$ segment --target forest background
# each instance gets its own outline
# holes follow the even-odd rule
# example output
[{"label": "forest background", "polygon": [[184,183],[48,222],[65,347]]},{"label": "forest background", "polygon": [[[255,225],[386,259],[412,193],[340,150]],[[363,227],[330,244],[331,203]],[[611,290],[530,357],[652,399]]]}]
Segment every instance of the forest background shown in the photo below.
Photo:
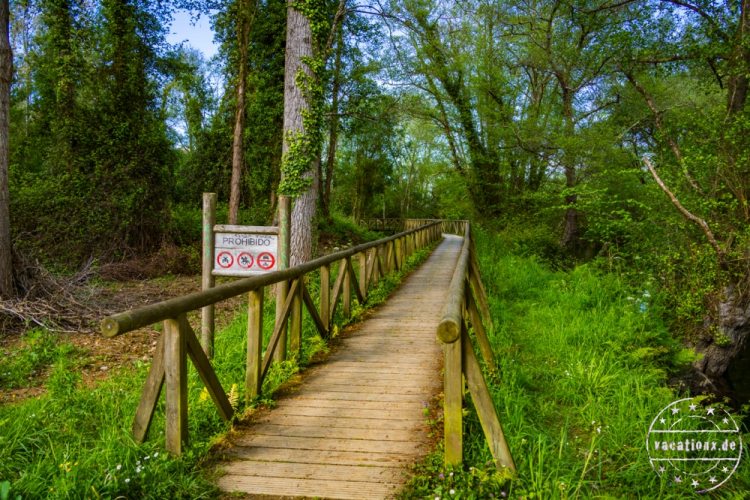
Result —
[{"label": "forest background", "polygon": [[[315,75],[321,92],[316,114],[310,180],[296,187],[315,199],[314,216],[303,222],[315,239],[346,218],[386,217],[467,218],[509,235],[518,250],[561,269],[589,261],[603,272],[617,274],[647,295],[660,291],[671,330],[706,355],[695,366],[713,378],[722,374],[747,335],[748,203],[748,83],[750,8],[747,0],[724,2],[668,0],[467,0],[393,0],[389,2],[321,2],[318,20],[333,28],[323,65]],[[221,219],[248,224],[273,224],[282,175],[290,161],[282,154],[287,6],[285,1],[18,0],[10,4],[10,40],[14,58],[10,102],[9,208],[15,263],[32,257],[57,274],[167,252],[180,273],[198,270],[201,193],[218,192]],[[175,9],[186,9],[210,19],[220,51],[210,61],[188,46],[167,44],[166,35]],[[314,242],[306,257],[320,251]]]}]

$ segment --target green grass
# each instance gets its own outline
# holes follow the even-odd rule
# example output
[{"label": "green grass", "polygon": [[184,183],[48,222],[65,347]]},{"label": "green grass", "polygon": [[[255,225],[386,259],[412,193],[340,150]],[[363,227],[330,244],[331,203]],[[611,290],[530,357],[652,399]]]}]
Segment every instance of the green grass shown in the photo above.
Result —
[{"label": "green grass", "polygon": [[[662,480],[652,471],[644,444],[650,424],[661,409],[679,397],[666,383],[674,371],[694,358],[691,352],[682,350],[671,337],[660,315],[659,297],[648,284],[633,290],[611,275],[601,275],[585,265],[568,272],[552,270],[534,258],[519,256],[511,237],[476,232],[477,252],[495,326],[489,338],[498,359],[499,375],[488,375],[488,384],[518,471],[516,476],[495,473],[479,420],[469,401],[464,419],[464,466],[455,470],[444,468],[440,449],[417,467],[417,475],[402,498],[454,499],[505,498],[547,499],[602,498],[691,498],[700,496]],[[725,486],[707,496],[715,498],[748,498],[750,494],[750,468],[745,460]],[[650,289],[652,297],[643,297],[644,289]]]},{"label": "green grass", "polygon": [[[181,459],[169,458],[163,450],[164,434],[164,402],[162,394],[146,444],[138,445],[131,439],[130,428],[148,369],[148,364],[136,361],[132,366],[116,369],[111,378],[92,387],[81,387],[76,362],[65,345],[50,341],[45,333],[30,335],[30,347],[17,355],[2,359],[1,373],[14,373],[11,384],[22,384],[25,376],[35,366],[54,364],[45,395],[19,403],[0,406],[0,494],[9,498],[112,499],[123,498],[178,499],[216,498],[217,492],[212,484],[211,463],[208,454],[210,447],[228,431],[229,424],[222,422],[210,398],[206,397],[198,374],[191,366],[189,373],[189,427],[190,443]],[[244,386],[246,351],[247,314],[237,314],[229,326],[217,333],[213,366],[222,385],[238,401],[237,414],[244,413]],[[307,363],[315,353],[326,348],[306,313],[300,362],[292,360],[270,368],[263,390],[270,393]],[[370,293],[368,308],[381,303],[398,285],[403,277],[427,258],[430,249],[424,249],[409,258],[405,269],[384,279]],[[273,326],[275,306],[273,299],[268,296],[265,304],[264,341],[268,342]],[[339,308],[335,320],[338,329],[357,319],[365,309],[356,303],[351,320],[343,319]],[[309,287],[315,302],[319,297],[319,276],[312,275]]]}]

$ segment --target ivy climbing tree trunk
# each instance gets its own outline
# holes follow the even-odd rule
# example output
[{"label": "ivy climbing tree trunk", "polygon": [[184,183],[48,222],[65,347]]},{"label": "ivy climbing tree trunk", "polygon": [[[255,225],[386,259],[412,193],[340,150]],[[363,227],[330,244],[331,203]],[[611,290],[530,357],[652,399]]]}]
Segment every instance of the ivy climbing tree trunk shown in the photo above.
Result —
[{"label": "ivy climbing tree trunk", "polygon": [[9,128],[10,90],[12,74],[12,50],[9,37],[9,0],[0,0],[0,62],[0,296],[8,298],[13,296],[10,227],[9,188]]},{"label": "ivy climbing tree trunk", "polygon": [[[284,107],[284,134],[282,152],[286,156],[295,137],[306,132],[303,120],[304,116],[310,109],[310,104],[297,83],[297,73],[301,70],[312,80],[314,76],[311,69],[302,59],[313,59],[313,36],[309,19],[293,6],[293,0],[289,0],[287,8],[287,30],[285,64]],[[294,266],[312,259],[312,227],[315,216],[318,185],[317,166],[318,158],[314,164],[301,175],[305,179],[312,179],[312,183],[295,200],[291,218],[290,266]],[[317,152],[305,151],[301,154],[317,154]]]},{"label": "ivy climbing tree trunk", "polygon": [[246,87],[247,81],[247,54],[250,25],[247,12],[249,0],[240,0],[239,4],[238,29],[239,65],[235,114],[235,122],[233,144],[232,174],[230,187],[229,224],[234,225],[238,223],[240,200],[242,167],[243,161],[243,149]]}]

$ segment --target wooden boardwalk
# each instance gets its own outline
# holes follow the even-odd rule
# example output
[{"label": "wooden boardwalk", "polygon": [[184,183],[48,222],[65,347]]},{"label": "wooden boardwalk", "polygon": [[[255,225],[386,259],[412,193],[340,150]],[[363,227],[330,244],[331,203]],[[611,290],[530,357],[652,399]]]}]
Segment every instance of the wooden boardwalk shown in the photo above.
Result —
[{"label": "wooden boardwalk", "polygon": [[278,407],[254,425],[246,435],[237,439],[227,453],[237,459],[222,464],[226,474],[219,479],[219,487],[225,490],[264,495],[345,499],[381,499],[397,493],[408,479],[406,466],[417,461],[431,450],[423,405],[441,390],[442,349],[436,338],[436,331],[463,241],[461,237],[444,234],[445,238],[421,267],[406,279],[398,291],[353,333],[345,338],[340,349],[321,366],[310,369],[305,381],[293,395],[279,400]]}]

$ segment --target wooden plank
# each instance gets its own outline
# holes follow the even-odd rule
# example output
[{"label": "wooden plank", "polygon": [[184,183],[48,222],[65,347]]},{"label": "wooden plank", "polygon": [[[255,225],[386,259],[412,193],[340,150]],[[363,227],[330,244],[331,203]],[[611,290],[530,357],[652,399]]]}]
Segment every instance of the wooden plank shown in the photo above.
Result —
[{"label": "wooden plank", "polygon": [[492,400],[467,331],[464,330],[462,337],[463,358],[464,370],[471,394],[473,402],[479,416],[485,436],[498,470],[505,466],[515,472],[516,468]]},{"label": "wooden plank", "polygon": [[261,378],[263,334],[264,286],[254,291],[249,292],[248,297],[248,319],[247,342],[246,373],[246,402],[249,402],[261,393]]},{"label": "wooden plank", "polygon": [[462,417],[462,404],[463,398],[461,342],[454,342],[444,345],[444,412],[445,460],[447,464],[457,465],[462,462],[462,440],[463,436]]},{"label": "wooden plank", "polygon": [[303,426],[296,426],[278,425],[274,423],[258,424],[253,426],[248,435],[256,435],[317,438],[357,439],[391,441],[409,441],[414,438],[415,434],[414,430],[390,429],[374,429],[346,428],[327,426],[322,426],[317,421],[317,425]]},{"label": "wooden plank", "polygon": [[[411,420],[389,420],[362,418],[347,418],[327,417],[325,420],[326,425],[332,429],[342,428],[343,429],[371,429],[394,430],[411,430],[428,429],[431,427],[422,422]],[[256,423],[267,423],[276,425],[295,426],[319,426],[321,422],[320,417],[316,416],[292,415],[273,415],[257,420]]]},{"label": "wooden plank", "polygon": [[[202,290],[206,290],[214,287],[215,283],[215,278],[212,272],[214,267],[215,241],[212,229],[215,225],[216,215],[217,193],[203,193],[202,240]],[[210,359],[213,355],[214,334],[215,326],[215,306],[212,304],[201,309],[201,332],[204,351]]]},{"label": "wooden plank", "polygon": [[367,264],[367,253],[362,251],[359,255],[359,275],[360,295],[362,298],[361,302],[363,303],[367,297],[368,284],[367,277],[368,279]]},{"label": "wooden plank", "polygon": [[484,360],[490,370],[496,371],[496,360],[480,315],[473,297],[472,291],[468,279],[465,284],[466,296],[466,303],[472,326]]},{"label": "wooden plank", "polygon": [[290,400],[285,404],[290,406],[321,407],[350,409],[354,408],[363,409],[385,410],[406,411],[410,410],[419,412],[421,408],[420,403],[387,402],[365,401],[334,400],[328,399],[320,399],[313,397],[298,397]]},{"label": "wooden plank", "polygon": [[[287,319],[291,311],[294,295],[296,294],[300,277],[293,282],[280,314],[277,318],[276,325],[268,344],[265,356],[263,360],[261,372],[261,386],[270,365],[274,351],[277,350],[277,344],[278,344]],[[281,346],[279,350],[285,350],[285,346]]]},{"label": "wooden plank", "polygon": [[473,241],[472,240],[469,248],[470,252],[469,267],[469,277],[482,313],[484,320],[490,331],[494,331],[494,326],[489,308],[487,294],[482,282],[478,264],[476,257]]},{"label": "wooden plank", "polygon": [[342,266],[346,266],[346,275],[344,279],[343,287],[342,310],[343,315],[347,319],[351,319],[352,290],[352,282],[353,278],[352,275],[350,259],[347,258],[342,261]]},{"label": "wooden plank", "polygon": [[164,355],[166,396],[166,418],[165,427],[167,451],[177,456],[181,456],[183,444],[188,442],[187,402],[187,350],[184,324],[188,322],[184,314],[180,314],[176,319],[165,320],[163,325],[165,341]]},{"label": "wooden plank", "polygon": [[[328,335],[328,330],[318,312],[306,286],[302,286],[303,299],[304,303],[311,317],[316,328],[320,334],[322,338],[326,338]],[[322,311],[326,309],[321,308]]]},{"label": "wooden plank", "polygon": [[384,441],[356,439],[315,438],[259,435],[254,436],[246,435],[236,441],[238,445],[265,448],[308,449],[326,451],[361,451],[384,453],[395,455],[418,456],[426,452],[428,448],[425,443],[406,441]]},{"label": "wooden plank", "polygon": [[367,466],[305,464],[277,462],[241,461],[229,462],[221,468],[228,474],[254,477],[277,478],[313,479],[332,481],[383,482],[390,483],[405,482],[408,478],[406,471],[389,467]]},{"label": "wooden plank", "polygon": [[367,275],[367,281],[368,286],[375,286],[377,282],[375,274],[376,272],[377,248],[372,248],[370,252],[369,262],[366,277]]},{"label": "wooden plank", "polygon": [[389,455],[381,453],[314,450],[274,448],[260,448],[238,446],[222,450],[226,455],[247,460],[258,461],[304,463],[341,465],[375,466],[400,468],[412,462],[412,457],[408,455]]},{"label": "wooden plank", "polygon": [[234,412],[226,394],[217,377],[208,359],[205,355],[189,323],[185,320],[183,326],[183,330],[186,342],[187,352],[190,358],[221,416],[226,422],[231,420]]},{"label": "wooden plank", "polygon": [[295,359],[299,359],[302,340],[302,316],[303,310],[302,290],[304,287],[304,277],[299,277],[297,289],[292,298],[292,303],[289,326],[289,352]]},{"label": "wooden plank", "polygon": [[320,317],[326,331],[329,332],[331,327],[330,306],[330,265],[321,266],[320,291],[321,295],[320,306]]},{"label": "wooden plank", "polygon": [[277,226],[253,226],[231,225],[213,225],[214,232],[221,233],[250,234],[277,235],[279,231]]},{"label": "wooden plank", "polygon": [[329,317],[332,322],[335,316],[335,312],[338,304],[338,300],[341,294],[344,280],[346,276],[346,265],[340,261],[337,277],[334,284],[331,296],[331,303]]},{"label": "wooden plank", "polygon": [[394,393],[386,394],[379,392],[364,393],[362,392],[342,392],[314,391],[314,399],[346,401],[363,401],[384,402],[421,403],[425,398],[419,395]]},{"label": "wooden plank", "polygon": [[348,274],[351,279],[351,287],[354,291],[357,299],[360,305],[364,303],[364,297],[361,292],[359,284],[357,281],[351,261],[351,259],[347,259]]},{"label": "wooden plank", "polygon": [[400,409],[392,409],[381,407],[373,409],[362,408],[358,406],[354,408],[345,408],[333,407],[325,405],[311,406],[298,405],[281,405],[273,411],[274,415],[310,416],[327,418],[362,418],[377,419],[387,421],[393,420],[422,421],[426,419],[421,409],[414,409],[407,411]]},{"label": "wooden plank", "polygon": [[302,479],[267,478],[232,475],[225,475],[219,479],[218,484],[220,488],[229,491],[240,491],[266,495],[298,497],[342,499],[359,499],[363,500],[376,499],[380,500],[397,491],[397,485],[377,482],[372,483],[339,481],[333,482],[324,480]]},{"label": "wooden plank", "polygon": [[145,440],[152,421],[154,412],[160,396],[164,383],[165,374],[164,367],[164,334],[162,334],[158,340],[156,348],[142,393],[139,402],[132,427],[132,431],[134,438],[137,443],[143,443]]}]

